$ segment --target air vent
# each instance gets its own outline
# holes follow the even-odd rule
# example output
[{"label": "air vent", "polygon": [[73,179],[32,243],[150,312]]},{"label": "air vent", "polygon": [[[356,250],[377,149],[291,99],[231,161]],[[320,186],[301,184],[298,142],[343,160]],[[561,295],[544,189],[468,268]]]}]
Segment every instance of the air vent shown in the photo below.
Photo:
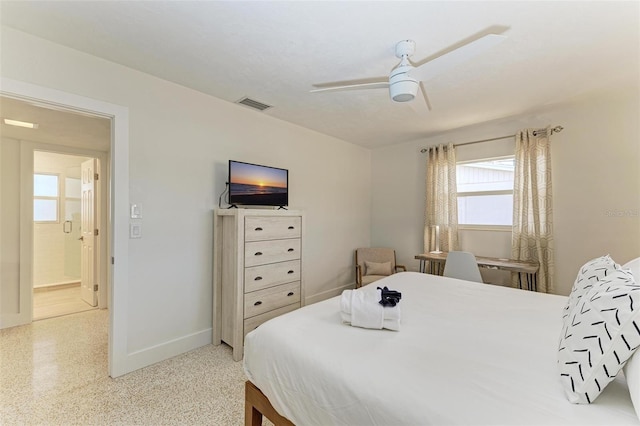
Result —
[{"label": "air vent", "polygon": [[235,103],[241,104],[260,111],[263,111],[273,107],[270,105],[268,105],[252,99],[245,97]]}]

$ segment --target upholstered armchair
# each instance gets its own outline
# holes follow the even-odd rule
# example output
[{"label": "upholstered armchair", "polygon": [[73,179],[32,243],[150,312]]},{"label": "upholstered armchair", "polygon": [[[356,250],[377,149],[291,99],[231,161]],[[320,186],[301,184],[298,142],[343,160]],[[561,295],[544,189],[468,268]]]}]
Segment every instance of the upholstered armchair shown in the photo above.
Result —
[{"label": "upholstered armchair", "polygon": [[397,272],[400,270],[406,271],[406,266],[396,264],[396,257],[395,250],[388,248],[358,248],[355,252],[356,276],[356,288],[358,288]]}]

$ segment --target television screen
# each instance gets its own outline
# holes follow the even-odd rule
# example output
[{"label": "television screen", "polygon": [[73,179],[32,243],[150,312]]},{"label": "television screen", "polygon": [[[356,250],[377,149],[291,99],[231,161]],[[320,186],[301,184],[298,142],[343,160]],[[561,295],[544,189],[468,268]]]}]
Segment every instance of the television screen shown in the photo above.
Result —
[{"label": "television screen", "polygon": [[288,206],[288,170],[266,166],[229,160],[229,204],[234,205]]}]

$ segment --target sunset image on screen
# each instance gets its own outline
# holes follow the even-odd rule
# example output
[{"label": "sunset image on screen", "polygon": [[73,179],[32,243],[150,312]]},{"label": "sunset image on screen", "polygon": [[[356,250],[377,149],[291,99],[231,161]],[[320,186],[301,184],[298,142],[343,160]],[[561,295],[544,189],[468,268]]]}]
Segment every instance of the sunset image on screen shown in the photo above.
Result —
[{"label": "sunset image on screen", "polygon": [[287,184],[287,171],[285,170],[266,167],[243,163],[234,163],[231,178],[231,183],[258,186],[263,187],[286,188]]},{"label": "sunset image on screen", "polygon": [[230,162],[230,204],[236,204],[273,205],[281,205],[283,206],[287,204],[287,197],[288,172],[287,170],[239,162]]}]

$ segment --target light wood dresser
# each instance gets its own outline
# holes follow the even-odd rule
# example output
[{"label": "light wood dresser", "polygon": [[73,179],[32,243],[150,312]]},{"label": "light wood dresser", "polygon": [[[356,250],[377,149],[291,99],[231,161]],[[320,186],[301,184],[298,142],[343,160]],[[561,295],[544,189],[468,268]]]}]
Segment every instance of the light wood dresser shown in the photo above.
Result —
[{"label": "light wood dresser", "polygon": [[238,209],[217,209],[214,214],[213,319],[213,344],[220,344],[222,340],[233,348],[233,359],[237,361],[243,358],[243,345],[245,335],[267,320],[301,307],[304,302],[302,265],[303,212],[286,210]]}]

